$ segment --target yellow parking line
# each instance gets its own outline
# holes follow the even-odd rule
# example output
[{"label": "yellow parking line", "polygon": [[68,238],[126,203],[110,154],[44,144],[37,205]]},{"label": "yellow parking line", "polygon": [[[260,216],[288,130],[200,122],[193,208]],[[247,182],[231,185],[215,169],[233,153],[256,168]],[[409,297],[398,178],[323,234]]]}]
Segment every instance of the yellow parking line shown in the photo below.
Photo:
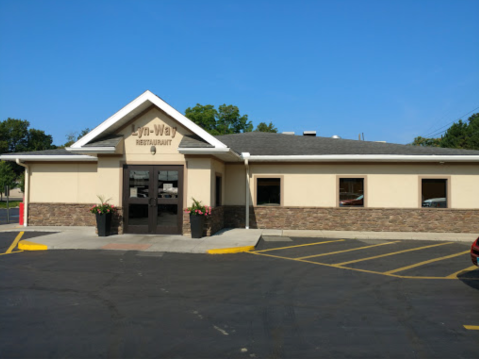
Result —
[{"label": "yellow parking line", "polygon": [[395,242],[390,242],[373,245],[356,248],[340,251],[331,252],[314,255],[313,255],[302,257],[295,258],[298,259],[305,259],[309,258],[318,257],[336,254],[343,253],[360,250],[374,247],[386,245],[396,243],[400,241],[393,241]]},{"label": "yellow parking line", "polygon": [[446,276],[445,278],[450,279],[454,279],[458,278],[459,275],[464,274],[468,272],[472,271],[478,268],[479,267],[473,266],[466,268],[451,274],[451,275]]},{"label": "yellow parking line", "polygon": [[447,243],[443,243],[432,245],[420,247],[404,250],[385,254],[371,257],[363,258],[351,261],[339,263],[338,263],[334,265],[342,266],[353,263],[370,260],[383,257],[395,255],[408,252],[425,249],[440,246],[455,243],[453,242],[445,242]]},{"label": "yellow parking line", "polygon": [[9,253],[0,253],[0,256],[4,255],[8,255],[17,253],[21,253],[25,251],[21,250],[18,250],[20,251],[13,251]]},{"label": "yellow parking line", "polygon": [[312,243],[299,245],[284,247],[268,249],[256,251],[253,252],[257,253],[260,253],[278,250],[294,248],[307,246],[324,244],[333,242],[346,241],[343,239],[339,239],[341,240],[337,240],[318,242]]},{"label": "yellow parking line", "polygon": [[429,260],[410,265],[385,272],[385,274],[390,274],[398,272],[417,267],[431,263],[438,261],[444,260],[446,259],[455,257],[466,254],[471,252],[468,250],[463,252],[462,252],[442,257]]},{"label": "yellow parking line", "polygon": [[[347,267],[331,264],[316,262],[305,260],[286,257],[279,256],[263,253],[259,253],[252,251],[246,253],[253,254],[259,256],[264,256],[273,258],[282,259],[299,262],[312,264],[334,268],[360,272],[374,274],[382,275],[396,278],[409,279],[418,279],[435,280],[454,279],[458,279],[456,278],[435,277],[421,276],[403,276],[395,274],[386,274],[383,272],[379,272],[375,271],[356,268]],[[479,278],[472,278],[469,280],[479,280]]]},{"label": "yellow parking line", "polygon": [[17,245],[24,233],[25,232],[20,232],[16,237],[14,241],[10,246],[5,253],[6,254],[11,253],[12,251]]},{"label": "yellow parking line", "polygon": [[[323,266],[344,269],[363,272],[368,273],[379,274],[383,274],[382,272],[378,272],[369,270],[350,268],[346,267],[342,267],[335,265],[323,263],[316,262],[305,260],[292,258],[273,255],[269,254],[253,252],[246,252],[244,253],[254,254],[260,256],[265,256],[275,258],[288,260],[300,262],[304,263],[308,263]],[[393,275],[389,275],[394,277],[398,277],[400,276]]]},{"label": "yellow parking line", "polygon": [[463,325],[465,329],[470,330],[479,330],[479,326],[469,325]]}]

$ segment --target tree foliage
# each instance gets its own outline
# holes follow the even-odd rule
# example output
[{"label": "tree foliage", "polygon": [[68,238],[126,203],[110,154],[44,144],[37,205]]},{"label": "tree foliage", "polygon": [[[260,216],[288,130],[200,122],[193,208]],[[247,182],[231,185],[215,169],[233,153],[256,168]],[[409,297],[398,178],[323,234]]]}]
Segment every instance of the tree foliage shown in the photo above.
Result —
[{"label": "tree foliage", "polygon": [[71,132],[66,136],[67,138],[67,142],[61,146],[59,147],[62,148],[69,147],[91,131],[89,128],[85,128],[85,129],[81,131],[78,133],[77,131],[73,132]]},{"label": "tree foliage", "polygon": [[412,145],[460,149],[479,150],[479,112],[469,117],[468,121],[464,122],[461,120],[452,124],[440,138],[425,138],[420,136],[415,138]]},{"label": "tree foliage", "polygon": [[438,138],[426,138],[419,136],[417,137],[416,137],[412,143],[412,145],[418,146],[429,147],[440,147],[440,139]]},{"label": "tree foliage", "polygon": [[268,125],[264,122],[260,122],[257,126],[254,132],[260,132],[277,133],[278,131],[278,129],[274,126],[272,122],[271,121]]},{"label": "tree foliage", "polygon": [[[53,143],[53,139],[51,135],[47,135],[44,131],[31,128],[29,128],[30,124],[29,121],[25,120],[11,118],[7,118],[7,120],[0,122],[0,153],[26,152],[31,151],[38,151],[42,150],[55,149],[56,147]],[[17,176],[23,172],[24,168],[14,163],[9,164],[16,174]]]},{"label": "tree foliage", "polygon": [[10,164],[4,161],[0,161],[0,200],[3,200],[3,195],[5,192],[5,186],[8,186],[7,185],[12,189],[17,187],[16,180],[17,175],[16,174],[12,168]]},{"label": "tree foliage", "polygon": [[24,152],[31,151],[35,151],[51,149],[55,149],[57,147],[53,143],[53,139],[51,135],[47,135],[44,131],[31,128],[29,128],[30,124],[27,120],[9,118],[6,120],[0,122],[0,153]]},{"label": "tree foliage", "polygon": [[213,135],[221,135],[247,132],[251,132],[253,129],[252,121],[248,121],[248,115],[241,116],[237,106],[223,104],[216,109],[213,105],[204,105],[198,104],[192,108],[188,107],[185,111],[185,116]]}]

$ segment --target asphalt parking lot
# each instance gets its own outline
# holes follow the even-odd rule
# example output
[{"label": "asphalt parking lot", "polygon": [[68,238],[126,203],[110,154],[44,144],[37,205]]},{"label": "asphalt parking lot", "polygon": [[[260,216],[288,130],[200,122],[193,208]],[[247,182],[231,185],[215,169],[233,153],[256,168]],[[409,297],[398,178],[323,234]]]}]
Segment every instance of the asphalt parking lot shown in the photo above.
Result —
[{"label": "asphalt parking lot", "polygon": [[292,260],[302,263],[306,263],[332,267],[345,270],[361,271],[367,273],[413,279],[477,279],[475,268],[470,259],[470,243],[446,241],[392,240],[365,240],[343,239],[305,238],[295,238],[293,243],[292,238],[276,237],[263,237],[253,254],[286,260]]},{"label": "asphalt parking lot", "polygon": [[[369,241],[305,238],[264,238],[253,253],[216,256],[197,254],[150,253],[133,251],[52,251],[11,253],[0,256],[0,358],[113,357],[206,358],[477,358],[479,331],[465,329],[479,325],[479,270],[470,270],[471,262],[465,253],[471,245],[463,243],[408,241]],[[6,242],[5,233],[0,233],[0,243]],[[9,233],[9,241],[16,239],[15,233]],[[2,244],[2,252],[11,245]]]}]

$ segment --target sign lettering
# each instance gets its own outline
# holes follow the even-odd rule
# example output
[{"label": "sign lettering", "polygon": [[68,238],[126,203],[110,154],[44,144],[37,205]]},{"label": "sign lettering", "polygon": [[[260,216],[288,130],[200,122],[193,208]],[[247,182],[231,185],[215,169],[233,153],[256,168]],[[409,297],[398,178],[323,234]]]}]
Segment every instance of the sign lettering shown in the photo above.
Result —
[{"label": "sign lettering", "polygon": [[154,124],[152,128],[145,126],[140,127],[136,129],[134,123],[132,126],[132,136],[138,136],[139,139],[136,140],[136,145],[146,146],[149,145],[154,145],[167,146],[171,145],[172,141],[171,139],[159,139],[143,140],[139,140],[143,137],[149,137],[151,133],[157,136],[167,136],[172,138],[175,138],[177,131],[177,127],[166,126],[163,124]]}]

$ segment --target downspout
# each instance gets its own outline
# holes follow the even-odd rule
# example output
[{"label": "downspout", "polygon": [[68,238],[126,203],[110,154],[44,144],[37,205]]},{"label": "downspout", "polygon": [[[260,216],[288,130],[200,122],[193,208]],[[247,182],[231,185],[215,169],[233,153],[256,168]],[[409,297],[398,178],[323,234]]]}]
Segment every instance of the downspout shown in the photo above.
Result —
[{"label": "downspout", "polygon": [[28,208],[29,188],[29,166],[23,163],[17,158],[16,161],[17,164],[25,168],[25,186],[24,191],[25,189],[24,198],[24,227],[27,227],[28,221]]},{"label": "downspout", "polygon": [[242,153],[242,158],[243,156],[245,163],[244,161],[246,172],[245,170],[246,175],[245,188],[245,229],[249,229],[249,207],[250,203],[249,202],[250,192],[249,169],[248,158],[250,157],[250,153]]}]

